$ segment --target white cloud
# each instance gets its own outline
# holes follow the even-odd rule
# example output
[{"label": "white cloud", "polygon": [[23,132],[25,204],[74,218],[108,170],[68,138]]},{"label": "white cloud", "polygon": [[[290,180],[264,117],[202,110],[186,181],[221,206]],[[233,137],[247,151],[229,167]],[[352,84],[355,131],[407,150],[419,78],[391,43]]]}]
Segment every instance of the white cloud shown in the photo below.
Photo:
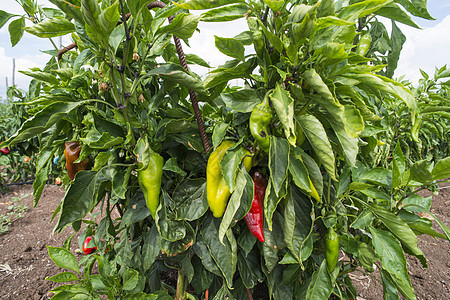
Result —
[{"label": "white cloud", "polygon": [[403,75],[415,85],[422,76],[419,69],[421,69],[430,75],[434,74],[435,67],[439,68],[446,64],[450,66],[450,36],[449,32],[450,26],[450,15],[444,18],[441,22],[432,27],[421,29],[423,30],[416,29],[400,24],[399,26],[407,38],[400,56],[398,67],[395,73],[396,78]]}]

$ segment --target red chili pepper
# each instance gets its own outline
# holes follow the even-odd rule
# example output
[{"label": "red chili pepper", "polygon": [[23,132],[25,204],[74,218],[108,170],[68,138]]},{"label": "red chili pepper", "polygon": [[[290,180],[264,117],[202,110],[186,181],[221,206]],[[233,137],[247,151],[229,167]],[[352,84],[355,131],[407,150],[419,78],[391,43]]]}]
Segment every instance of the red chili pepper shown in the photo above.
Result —
[{"label": "red chili pepper", "polygon": [[0,148],[0,153],[5,154],[5,155],[9,154],[10,151],[9,148],[5,147],[6,148]]},{"label": "red chili pepper", "polygon": [[266,241],[265,240],[263,229],[263,203],[265,195],[265,191],[268,183],[267,180],[261,172],[256,171],[252,176],[254,184],[254,196],[251,208],[247,215],[244,218],[251,233],[256,237],[262,242]]},{"label": "red chili pepper", "polygon": [[83,249],[82,249],[84,254],[86,255],[90,254],[96,250],[97,250],[97,248],[96,246],[92,247],[87,246],[92,239],[92,236],[87,236],[83,244]]}]

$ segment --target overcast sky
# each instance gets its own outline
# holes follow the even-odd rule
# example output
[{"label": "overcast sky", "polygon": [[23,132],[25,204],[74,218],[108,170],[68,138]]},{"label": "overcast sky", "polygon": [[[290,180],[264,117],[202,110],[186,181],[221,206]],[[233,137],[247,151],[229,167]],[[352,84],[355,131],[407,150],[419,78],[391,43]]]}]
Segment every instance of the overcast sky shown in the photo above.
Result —
[{"label": "overcast sky", "polygon": [[[450,0],[428,0],[428,9],[430,13],[436,20],[428,21],[414,17],[415,22],[421,26],[421,30],[399,24],[407,39],[402,52],[397,70],[394,77],[404,76],[416,85],[421,76],[419,68],[432,75],[436,67],[441,67],[446,64],[450,66]],[[50,57],[40,51],[53,48],[48,39],[41,39],[25,33],[19,44],[12,48],[10,42],[7,22],[0,31],[0,97],[4,97],[6,93],[6,77],[8,77],[8,84],[12,85],[12,61],[15,57],[16,65],[15,82],[19,88],[26,90],[30,79],[26,76],[16,70],[26,70],[33,67],[42,68]],[[217,66],[229,59],[214,48],[214,34],[223,37],[233,37],[247,28],[242,20],[224,23],[199,23],[200,33],[196,32],[190,40],[191,49],[184,47],[185,53],[194,53],[203,58],[213,66]],[[0,10],[22,15],[23,11],[15,0],[0,0]],[[208,71],[201,67],[194,67],[193,70],[202,76]],[[53,6],[46,0],[38,0],[39,4],[49,7]],[[66,36],[63,40],[63,46],[72,43]],[[55,43],[59,45],[59,38],[54,38]]]}]

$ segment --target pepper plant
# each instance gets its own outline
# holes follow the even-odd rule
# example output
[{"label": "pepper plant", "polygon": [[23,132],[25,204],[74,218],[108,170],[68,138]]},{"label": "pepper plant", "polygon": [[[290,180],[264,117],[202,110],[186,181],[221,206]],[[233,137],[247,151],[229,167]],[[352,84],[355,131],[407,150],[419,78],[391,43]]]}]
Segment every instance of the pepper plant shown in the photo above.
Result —
[{"label": "pepper plant", "polygon": [[[415,192],[450,177],[449,159],[412,162],[404,144],[393,139],[387,149],[382,139],[387,124],[382,117],[392,100],[402,102],[412,131],[420,121],[417,99],[407,87],[391,78],[404,40],[395,22],[417,27],[409,15],[430,18],[424,1],[365,0],[357,1],[192,0],[180,3],[136,0],[50,0],[59,10],[44,9],[31,0],[24,0],[25,18],[34,23],[23,28],[27,32],[46,39],[70,33],[74,43],[61,50],[47,51],[52,57],[44,69],[23,72],[32,77],[31,117],[1,147],[15,144],[38,135],[40,144],[33,198],[37,206],[54,157],[62,157],[66,142],[75,142],[82,147],[74,163],[91,160],[90,168],[78,170],[73,178],[64,175],[66,193],[53,217],[57,219],[55,232],[70,228],[83,231],[78,242],[81,249],[86,238],[91,236],[97,251],[78,260],[70,251],[71,238],[61,247],[48,247],[49,255],[57,265],[71,271],[58,274],[47,279],[58,282],[78,282],[53,288],[54,297],[99,299],[102,294],[112,298],[212,298],[245,299],[258,289],[272,299],[356,299],[356,291],[348,274],[360,267],[367,272],[380,271],[386,298],[416,299],[408,274],[404,252],[416,256],[426,268],[426,258],[417,244],[417,235],[426,234],[449,240],[449,229],[436,218],[444,234],[435,231],[430,220],[420,217],[417,212],[429,212],[432,199],[419,197]],[[189,64],[210,67],[199,55],[182,53],[180,38],[188,43],[199,22],[224,22],[244,19],[249,27],[233,38],[215,36],[215,46],[231,60],[211,70],[205,80],[188,69]],[[257,191],[255,173],[267,180],[263,200]],[[99,223],[88,220],[87,215],[98,206],[103,212]],[[393,23],[393,32],[389,34],[376,16],[388,17]],[[263,228],[263,237],[249,227],[249,218]],[[253,203],[261,203],[263,218],[251,208]],[[233,78],[245,82],[243,87],[229,86]],[[31,14],[25,3],[34,4],[35,12]],[[177,283],[166,280],[174,271]],[[379,153],[386,153],[386,159],[374,158]],[[95,263],[99,273],[92,271]]]}]

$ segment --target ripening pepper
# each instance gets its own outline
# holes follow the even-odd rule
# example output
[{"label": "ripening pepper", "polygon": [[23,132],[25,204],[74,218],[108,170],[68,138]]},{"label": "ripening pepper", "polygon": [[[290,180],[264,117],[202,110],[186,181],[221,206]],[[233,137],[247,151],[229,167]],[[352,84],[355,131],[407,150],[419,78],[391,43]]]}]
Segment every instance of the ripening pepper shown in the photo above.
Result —
[{"label": "ripening pepper", "polygon": [[272,114],[272,110],[269,104],[269,99],[267,95],[261,104],[256,105],[252,112],[250,117],[249,124],[250,132],[261,148],[264,152],[268,153],[270,144],[270,140],[268,132],[268,126],[271,121],[273,116]]},{"label": "ripening pepper", "polygon": [[72,142],[66,142],[65,144],[65,148],[64,153],[66,161],[66,165],[67,173],[70,179],[73,180],[75,177],[76,173],[77,173],[82,170],[87,170],[88,160],[86,159],[79,163],[74,163],[79,157],[81,150],[81,146],[78,141],[74,141]]},{"label": "ripening pepper", "polygon": [[0,148],[0,153],[5,154],[6,155],[10,153],[10,152],[9,148],[5,147],[6,148]]},{"label": "ripening pepper", "polygon": [[[161,184],[163,171],[164,159],[158,154],[154,152],[149,154],[148,164],[148,168],[138,171],[138,181],[140,186],[143,191],[147,206],[151,213],[154,219],[156,216],[156,211],[159,205],[160,201],[159,197],[160,193]],[[137,167],[142,168],[143,164],[139,162]]]},{"label": "ripening pepper", "polygon": [[[229,140],[225,140],[212,152],[208,160],[207,167],[207,199],[210,208],[216,218],[222,217],[225,211],[226,206],[231,193],[224,178],[220,165],[222,159],[229,148],[236,144]],[[249,156],[244,156],[244,165],[247,171],[250,170],[252,163],[252,158]],[[245,154],[249,155],[250,154],[247,150]]]},{"label": "ripening pepper", "polygon": [[361,38],[357,46],[356,52],[358,55],[365,56],[370,48],[372,39],[370,33],[365,33]]},{"label": "ripening pepper", "polygon": [[259,241],[264,242],[265,240],[263,229],[263,205],[265,194],[265,192],[268,182],[267,180],[261,172],[256,171],[252,176],[254,184],[254,197],[252,203],[251,209],[244,218],[250,231]]},{"label": "ripening pepper", "polygon": [[335,231],[333,227],[329,227],[327,233],[325,237],[326,253],[327,270],[328,268],[329,273],[333,272],[336,266],[338,260],[339,252],[339,237],[337,233]]}]

